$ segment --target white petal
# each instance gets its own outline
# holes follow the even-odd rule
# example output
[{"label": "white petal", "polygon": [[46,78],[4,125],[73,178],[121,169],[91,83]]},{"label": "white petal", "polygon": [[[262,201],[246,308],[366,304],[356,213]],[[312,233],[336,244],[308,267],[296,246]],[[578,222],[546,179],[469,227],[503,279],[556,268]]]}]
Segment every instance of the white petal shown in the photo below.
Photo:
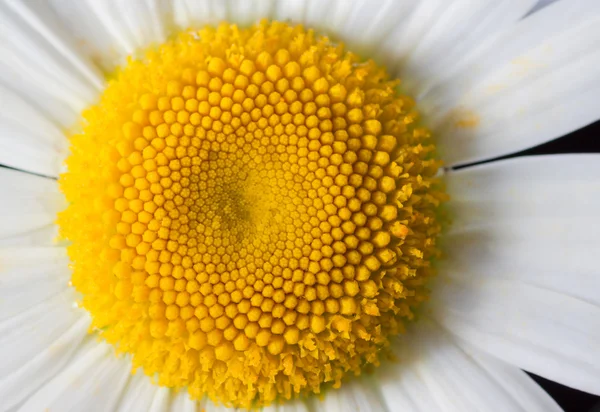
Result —
[{"label": "white petal", "polygon": [[262,19],[270,18],[275,5],[273,0],[230,0],[228,7],[229,11],[228,16],[232,22],[245,26],[255,23]]},{"label": "white petal", "polygon": [[[304,17],[306,9],[308,5],[308,0],[281,0],[276,2],[275,18],[278,20],[286,21],[288,20],[300,23],[304,21]],[[327,0],[322,3],[325,11],[328,5],[329,5],[330,1]]]},{"label": "white petal", "polygon": [[566,155],[513,159],[450,173],[447,177],[451,211],[455,222],[444,239],[446,258],[440,265],[440,277],[433,287],[432,302],[433,316],[450,331],[473,345],[513,364],[552,380],[589,392],[600,394],[600,300],[596,292],[600,287],[600,275],[595,259],[600,246],[600,155]]},{"label": "white petal", "polygon": [[[514,411],[531,412],[561,411],[558,406],[522,372],[515,368],[502,365],[497,361],[491,361],[485,355],[475,358],[463,350],[439,327],[424,317],[409,328],[406,336],[401,336],[396,347],[398,363],[385,365],[376,374],[379,390],[387,405],[387,410],[444,411]],[[532,389],[531,393],[520,390],[522,385]],[[507,376],[513,377],[508,381]]]},{"label": "white petal", "polygon": [[152,402],[147,412],[165,412],[169,410],[170,406],[170,389],[165,387],[161,387],[156,390],[153,397]]},{"label": "white petal", "polygon": [[[114,409],[119,412],[128,412],[136,410],[147,411],[151,406],[158,387],[152,384],[149,377],[143,374],[142,371],[138,370],[135,375],[130,377],[127,387],[123,391],[123,396],[119,402],[118,407]],[[121,361],[125,361],[122,358]]]},{"label": "white petal", "polygon": [[[306,7],[304,15],[304,21],[309,28],[313,28],[330,35],[335,38],[342,38],[346,40],[345,36],[349,32],[343,30],[350,24],[349,20],[350,16],[356,15],[357,8],[365,6],[366,2],[362,0],[351,2],[343,0],[338,0],[322,1],[312,0],[305,3]],[[292,17],[292,21],[297,20]],[[352,44],[353,49],[356,45]]]},{"label": "white petal", "polygon": [[[17,94],[27,96],[39,106],[51,113],[62,114],[52,106],[67,106],[69,115],[58,118],[65,122],[61,125],[68,128],[75,119],[75,115],[96,98],[101,86],[99,74],[90,61],[80,56],[58,24],[47,22],[42,18],[47,10],[43,3],[37,2],[3,2],[0,7],[0,82],[14,89]],[[38,6],[39,12],[33,11]]]},{"label": "white petal", "polygon": [[600,302],[596,289],[600,286],[600,277],[595,255],[600,245],[600,154],[584,155],[559,155],[516,158],[452,172],[446,178],[451,199],[449,206],[453,224],[443,238],[448,259],[445,263],[455,273],[466,269],[492,279],[500,278],[525,283],[571,296],[599,306]]},{"label": "white petal", "polygon": [[[7,262],[8,271],[0,271],[0,294],[3,304],[13,302],[15,307],[3,307],[0,323],[0,353],[4,354],[0,369],[0,398],[6,401],[2,406],[10,407],[16,405],[42,384],[57,373],[71,357],[85,335],[89,320],[84,311],[74,307],[76,297],[74,291],[67,287],[67,280],[43,278],[52,274],[53,264],[52,253],[40,252],[40,257],[31,256],[32,264],[28,265],[22,261],[26,256],[15,251],[14,256],[9,258],[4,254],[0,254],[2,263]],[[21,301],[12,301],[16,285],[21,287],[22,292],[16,295]],[[40,267],[44,261],[48,263],[49,274],[45,274]]]},{"label": "white petal", "polygon": [[173,397],[170,412],[195,412],[200,409],[198,409],[198,402],[191,400],[187,391],[184,389],[174,394]]},{"label": "white petal", "polygon": [[0,84],[0,93],[2,97],[0,101],[0,164],[43,175],[55,177],[59,174],[61,162],[67,152],[68,140],[58,126],[53,122],[37,108],[30,104],[23,96]]},{"label": "white petal", "polygon": [[598,348],[600,341],[600,310],[596,307],[561,294],[514,282],[498,280],[488,280],[475,285],[473,280],[461,281],[440,280],[436,285],[436,303],[434,316],[450,331],[475,346],[519,367],[571,387],[596,394],[600,393],[600,369],[598,365]]},{"label": "white petal", "polygon": [[491,41],[483,44],[466,64],[455,71],[447,71],[448,75],[422,98],[421,104],[431,126],[437,133],[442,156],[448,164],[462,164],[522,150],[561,136],[586,125],[600,118],[600,103],[597,98],[600,88],[600,78],[597,74],[597,68],[600,63],[600,3],[595,0],[574,0],[556,2],[529,16]]},{"label": "white petal", "polygon": [[0,248],[0,321],[17,315],[45,300],[64,291],[68,286],[70,276],[69,259],[65,249],[61,247],[38,248]]},{"label": "white petal", "polygon": [[547,6],[552,3],[559,0],[538,0],[538,2],[532,11],[533,12],[534,12],[542,8]]},{"label": "white petal", "polygon": [[0,397],[3,401],[0,409],[13,407],[24,401],[28,396],[64,367],[74,354],[86,335],[86,331],[89,326],[89,321],[88,317],[83,317],[52,342],[48,342],[48,346],[44,348],[38,353],[31,353],[31,357],[17,369],[9,374],[3,374],[0,378]]},{"label": "white petal", "polygon": [[[402,336],[399,339],[403,341],[398,346],[395,351],[398,360],[393,364],[384,364],[376,373],[377,382],[376,384],[386,405],[396,405],[398,410],[421,412],[426,412],[440,410],[440,406],[432,395],[432,390],[418,374],[416,368],[417,361],[426,364],[429,358],[426,356],[422,356],[417,360],[411,362],[411,356],[417,356],[410,353],[408,347],[412,341],[403,342],[404,339],[408,339],[408,334],[406,337]],[[409,333],[415,333],[412,329]]]},{"label": "white petal", "polygon": [[560,409],[554,400],[532,379],[522,370],[512,365],[506,363],[495,358],[468,345],[461,344],[462,349],[476,362],[491,375],[498,384],[516,400],[524,411],[551,411]]},{"label": "white petal", "polygon": [[27,2],[23,1],[14,1],[8,2],[5,4],[18,15],[34,30],[49,43],[56,53],[69,62],[82,78],[86,80],[96,91],[100,91],[104,86],[104,80],[102,75],[96,66],[80,52],[72,37],[64,29],[60,24],[60,22],[51,15],[51,10],[47,7],[46,3],[38,0],[31,0]]},{"label": "white petal", "polygon": [[340,39],[347,43],[350,50],[363,53],[369,56],[373,54],[373,48],[380,43],[384,35],[399,21],[414,8],[414,3],[409,1],[385,0],[376,2],[361,0],[351,2],[344,0],[315,0],[301,1],[287,0],[277,3],[275,15],[277,19],[306,24],[307,28],[313,28],[336,39]]},{"label": "white petal", "polygon": [[0,235],[0,247],[21,247],[56,246],[57,244],[56,240],[59,235],[58,230],[58,226],[54,224],[48,224],[46,226],[13,236],[2,238]]},{"label": "white petal", "polygon": [[[64,132],[70,130],[75,127],[80,118],[80,110],[83,106],[76,109],[70,107],[57,97],[58,91],[46,89],[37,85],[36,82],[28,80],[36,73],[28,73],[32,70],[26,67],[22,62],[13,63],[12,61],[9,65],[9,59],[0,59],[0,83],[3,90],[3,94],[2,105],[9,106],[14,104],[19,108],[23,106],[22,102],[33,109],[35,114],[29,112],[25,112],[26,115],[32,117],[32,125],[37,124],[36,119],[41,117],[46,119],[54,125],[48,129],[48,137],[54,136],[53,129],[57,128]],[[6,135],[2,138],[7,140],[10,136]],[[62,144],[67,145],[66,139],[62,138],[66,141]],[[44,144],[43,140],[40,144]]]},{"label": "white petal", "polygon": [[193,28],[197,28],[207,24],[216,25],[227,18],[227,5],[225,1],[215,0],[178,0],[174,5],[174,15],[175,21],[182,29]]},{"label": "white petal", "polygon": [[[101,412],[114,410],[124,392],[125,386],[130,377],[130,363],[124,359],[117,359],[114,354],[114,347],[91,338],[80,349],[68,366],[25,402],[20,408],[21,412],[46,410],[69,411],[79,411],[83,410]],[[134,410],[148,410],[146,409],[130,409]]]},{"label": "white petal", "polygon": [[419,2],[412,12],[403,18],[404,24],[395,26],[395,30],[389,34],[377,53],[384,61],[389,60],[390,66],[398,68],[397,72],[403,81],[404,88],[420,96],[433,85],[437,84],[450,74],[455,72],[469,61],[479,46],[489,42],[501,32],[512,25],[528,12],[535,3],[535,0],[516,1],[478,0],[460,0],[451,2],[437,0],[426,2]]},{"label": "white petal", "polygon": [[88,0],[75,2],[67,7],[61,0],[50,0],[50,6],[59,18],[65,30],[81,45],[80,50],[82,54],[99,63],[106,70],[114,69],[115,65],[124,62],[124,58],[145,48],[152,44],[164,41],[167,35],[167,28],[170,24],[169,20],[172,14],[171,2],[160,0],[148,0],[124,1],[110,0],[100,1]]},{"label": "white petal", "polygon": [[[127,28],[136,48],[147,48],[149,45],[166,40],[167,33],[166,28],[170,11],[169,7],[169,3],[161,0],[140,0],[133,2],[116,2],[117,10],[120,8],[120,12]],[[94,2],[96,8],[98,2]],[[108,11],[103,8],[103,12]]]},{"label": "white petal", "polygon": [[9,408],[20,403],[32,392],[62,369],[84,338],[89,324],[89,319],[82,310],[74,310],[75,294],[68,287],[69,272],[68,267],[69,261],[64,248],[58,247],[37,248],[0,249],[0,329],[8,331],[7,339],[0,342],[0,351],[6,355],[6,364],[0,370],[0,399],[3,399],[3,407]]},{"label": "white petal", "polygon": [[55,180],[46,178],[0,167],[0,191],[2,198],[0,205],[0,240],[40,229],[53,223],[56,219],[56,214],[63,208],[64,199]]},{"label": "white petal", "polygon": [[369,412],[378,412],[386,410],[376,390],[363,379],[356,379],[342,384],[341,389],[331,389],[326,392],[323,400],[313,399],[312,405],[315,412],[344,411]]},{"label": "white petal", "polygon": [[67,288],[61,291],[23,311],[18,315],[0,321],[0,343],[1,353],[10,355],[10,357],[5,357],[0,365],[0,376],[4,376],[16,370],[29,359],[42,352],[64,332],[79,320],[84,314],[80,309],[72,307],[75,302],[75,294],[71,289]]},{"label": "white petal", "polygon": [[290,401],[285,401],[281,404],[275,405],[270,405],[272,406],[262,408],[262,412],[307,412],[310,410],[303,399],[295,399]]},{"label": "white petal", "polygon": [[[333,26],[332,29],[338,31],[349,44],[350,49],[364,52],[367,57],[372,57],[373,52],[378,49],[389,33],[397,26],[399,22],[404,22],[406,19],[415,8],[415,2],[408,1],[386,0],[376,2],[368,1],[363,1],[355,2],[355,6],[343,20],[343,25],[338,24]],[[344,14],[343,9],[338,8],[336,14]],[[340,1],[339,6],[345,3]]]},{"label": "white petal", "polygon": [[[220,404],[216,404],[211,401],[207,399],[205,399],[200,402],[200,410],[204,412],[232,412],[232,409],[227,407]],[[233,411],[238,411],[235,409],[233,409]]]}]

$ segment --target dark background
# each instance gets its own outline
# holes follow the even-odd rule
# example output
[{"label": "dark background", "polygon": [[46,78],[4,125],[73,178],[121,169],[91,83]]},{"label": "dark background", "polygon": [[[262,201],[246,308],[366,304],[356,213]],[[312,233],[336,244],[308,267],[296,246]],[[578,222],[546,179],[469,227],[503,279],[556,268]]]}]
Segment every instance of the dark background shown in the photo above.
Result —
[{"label": "dark background", "polygon": [[[557,154],[562,153],[600,153],[600,121],[585,128],[579,130],[566,136],[542,145],[510,156],[501,157],[500,159],[529,155]],[[530,373],[530,375],[535,381],[554,398],[557,403],[567,412],[600,412],[600,397],[591,395],[559,384],[537,376]]]}]

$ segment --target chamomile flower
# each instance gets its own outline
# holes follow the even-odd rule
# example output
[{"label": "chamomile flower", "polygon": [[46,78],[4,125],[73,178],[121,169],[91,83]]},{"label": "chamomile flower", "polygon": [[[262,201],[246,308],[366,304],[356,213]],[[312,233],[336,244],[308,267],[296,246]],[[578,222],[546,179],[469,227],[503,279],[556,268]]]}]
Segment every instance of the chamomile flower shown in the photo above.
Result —
[{"label": "chamomile flower", "polygon": [[0,5],[2,60],[0,67],[2,144],[0,178],[0,349],[4,360],[0,369],[0,410],[189,411],[235,409],[343,411],[450,410],[560,410],[519,367],[584,391],[600,394],[600,277],[593,260],[600,241],[600,157],[593,155],[523,157],[463,168],[459,166],[529,148],[600,119],[598,65],[600,57],[600,4],[592,0],[560,1],[540,9],[536,1],[459,0],[455,1],[199,1],[62,2],[8,1]]}]

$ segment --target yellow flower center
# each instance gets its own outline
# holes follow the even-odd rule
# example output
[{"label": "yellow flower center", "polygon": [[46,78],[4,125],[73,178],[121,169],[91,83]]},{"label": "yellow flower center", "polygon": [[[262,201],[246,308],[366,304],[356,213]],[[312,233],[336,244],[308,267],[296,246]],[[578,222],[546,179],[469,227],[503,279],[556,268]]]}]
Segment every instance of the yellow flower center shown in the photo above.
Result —
[{"label": "yellow flower center", "polygon": [[193,398],[207,397],[230,406],[249,407],[320,391],[328,381],[337,387],[348,373],[359,374],[367,364],[377,364],[380,352],[413,316],[413,308],[426,297],[424,284],[431,271],[429,265],[440,228],[434,213],[443,196],[433,178],[439,166],[427,131],[414,125],[417,116],[412,99],[397,93],[398,82],[390,80],[384,69],[299,26],[264,21],[246,30],[230,24],[184,33],[126,65],[110,81],[98,104],[85,111],[83,133],[73,136],[67,172],[59,180],[70,206],[58,218],[63,237],[71,241],[72,280],[93,320],[92,328],[121,352],[133,354],[133,364],[168,387],[186,387]]}]

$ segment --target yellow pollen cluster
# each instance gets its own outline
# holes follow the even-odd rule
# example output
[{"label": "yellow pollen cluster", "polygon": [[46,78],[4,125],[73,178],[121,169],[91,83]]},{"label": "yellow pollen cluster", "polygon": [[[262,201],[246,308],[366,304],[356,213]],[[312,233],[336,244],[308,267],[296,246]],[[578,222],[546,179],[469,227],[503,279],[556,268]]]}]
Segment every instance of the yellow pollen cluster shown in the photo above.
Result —
[{"label": "yellow pollen cluster", "polygon": [[425,284],[439,229],[435,214],[443,195],[433,177],[439,167],[427,131],[414,125],[417,117],[412,99],[397,94],[397,83],[372,61],[363,61],[331,41],[299,26],[264,21],[246,30],[229,24],[181,34],[137,60],[132,60],[113,77],[98,104],[85,111],[84,132],[73,137],[67,172],[59,180],[70,206],[58,216],[62,235],[72,242],[69,251],[73,266],[72,284],[84,295],[82,304],[92,315],[94,328],[119,351],[133,354],[133,363],[167,387],[186,387],[193,398],[208,397],[229,406],[254,407],[322,390],[325,382],[337,387],[348,373],[359,374],[365,365],[378,363],[378,354],[413,315],[413,308],[426,297]]}]

